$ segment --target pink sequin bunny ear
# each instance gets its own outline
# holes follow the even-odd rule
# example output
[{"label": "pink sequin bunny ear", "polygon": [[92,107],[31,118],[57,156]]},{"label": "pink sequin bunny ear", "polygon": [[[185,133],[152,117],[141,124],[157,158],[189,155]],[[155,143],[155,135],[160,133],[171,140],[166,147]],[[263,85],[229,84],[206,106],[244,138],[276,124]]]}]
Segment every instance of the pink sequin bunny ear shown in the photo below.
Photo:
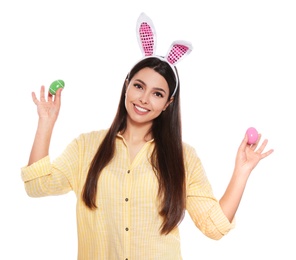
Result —
[{"label": "pink sequin bunny ear", "polygon": [[182,41],[174,41],[170,47],[168,52],[165,58],[170,64],[174,66],[187,55],[191,52],[193,48],[190,42]]},{"label": "pink sequin bunny ear", "polygon": [[137,30],[137,38],[142,52],[144,56],[151,56],[155,55],[156,43],[156,34],[154,26],[152,21],[145,13],[141,13],[138,19],[136,28]]}]

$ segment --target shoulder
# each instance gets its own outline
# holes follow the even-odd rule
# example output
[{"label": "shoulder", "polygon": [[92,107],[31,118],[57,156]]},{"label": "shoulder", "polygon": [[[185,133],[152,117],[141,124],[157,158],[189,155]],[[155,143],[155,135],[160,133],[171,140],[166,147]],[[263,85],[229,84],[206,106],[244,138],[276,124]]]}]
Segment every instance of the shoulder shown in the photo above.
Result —
[{"label": "shoulder", "polygon": [[188,184],[199,183],[208,183],[206,173],[201,160],[196,151],[194,147],[186,143],[183,143],[183,148],[184,164],[187,178]]},{"label": "shoulder", "polygon": [[84,143],[100,143],[106,135],[108,130],[106,129],[102,129],[104,130],[93,131],[85,133],[80,134],[76,139],[77,142],[79,143],[83,142]]},{"label": "shoulder", "polygon": [[192,155],[190,156],[194,155],[197,156],[195,148],[189,144],[185,142],[182,143],[183,147],[183,151],[185,156]]},{"label": "shoulder", "polygon": [[201,165],[201,161],[197,153],[195,148],[187,143],[183,142],[183,153],[185,166],[192,165],[194,165],[196,167],[197,165]]}]

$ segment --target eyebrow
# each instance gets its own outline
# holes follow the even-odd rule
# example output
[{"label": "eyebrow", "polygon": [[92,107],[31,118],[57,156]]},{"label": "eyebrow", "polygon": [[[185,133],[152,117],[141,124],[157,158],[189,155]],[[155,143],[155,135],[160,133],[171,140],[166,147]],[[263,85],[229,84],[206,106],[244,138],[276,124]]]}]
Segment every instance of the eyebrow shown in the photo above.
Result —
[{"label": "eyebrow", "polygon": [[[163,88],[155,87],[152,89],[157,90],[163,92],[166,94],[166,92]],[[135,81],[138,81],[142,84],[146,86],[146,83],[140,79],[135,79]]]}]

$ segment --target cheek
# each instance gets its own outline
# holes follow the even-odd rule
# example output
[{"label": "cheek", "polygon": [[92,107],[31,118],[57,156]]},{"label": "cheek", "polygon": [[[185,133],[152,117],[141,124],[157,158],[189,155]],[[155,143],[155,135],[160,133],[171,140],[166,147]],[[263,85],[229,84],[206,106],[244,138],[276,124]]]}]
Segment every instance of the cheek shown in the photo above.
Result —
[{"label": "cheek", "polygon": [[128,88],[125,94],[126,101],[127,100],[133,100],[135,98],[136,94],[136,92],[135,91]]},{"label": "cheek", "polygon": [[135,93],[132,91],[127,90],[125,94],[125,104],[126,110],[131,104],[132,102],[133,104],[136,98]]},{"label": "cheek", "polygon": [[128,89],[125,93],[125,103],[127,104],[128,101],[130,96]]},{"label": "cheek", "polygon": [[154,102],[153,106],[155,111],[160,111],[160,112],[164,110],[165,108],[166,102],[158,101],[156,102]]}]

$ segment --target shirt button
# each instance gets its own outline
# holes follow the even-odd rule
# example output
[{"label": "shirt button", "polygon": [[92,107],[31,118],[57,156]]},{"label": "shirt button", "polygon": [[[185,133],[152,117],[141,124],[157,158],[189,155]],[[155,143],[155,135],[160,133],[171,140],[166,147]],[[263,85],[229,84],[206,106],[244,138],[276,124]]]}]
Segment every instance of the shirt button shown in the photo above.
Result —
[{"label": "shirt button", "polygon": [[124,229],[127,231],[130,229],[126,228]]},{"label": "shirt button", "polygon": [[130,170],[128,170],[127,172],[129,175],[130,171]]},{"label": "shirt button", "polygon": [[126,203],[129,199],[127,198],[125,198]]}]

